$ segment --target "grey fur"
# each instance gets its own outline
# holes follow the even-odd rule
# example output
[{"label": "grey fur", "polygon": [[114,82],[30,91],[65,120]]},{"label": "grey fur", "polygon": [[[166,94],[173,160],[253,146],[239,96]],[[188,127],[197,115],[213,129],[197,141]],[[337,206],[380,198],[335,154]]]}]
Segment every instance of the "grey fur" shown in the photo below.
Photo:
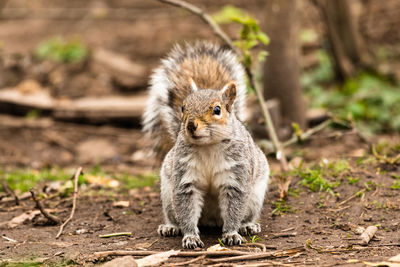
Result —
[{"label": "grey fur", "polygon": [[[230,245],[240,244],[242,239],[238,232],[244,235],[249,234],[255,234],[261,232],[260,225],[256,222],[261,210],[268,181],[269,169],[267,161],[264,155],[254,142],[242,123],[231,113],[226,131],[222,135],[223,142],[215,143],[208,145],[196,145],[188,142],[183,122],[174,147],[167,154],[161,169],[161,196],[166,225],[172,226],[184,235],[182,245],[186,248],[193,248],[202,246],[197,225],[216,226],[222,226],[222,243]],[[165,225],[161,225],[161,234],[165,236],[173,236],[168,231]]]}]

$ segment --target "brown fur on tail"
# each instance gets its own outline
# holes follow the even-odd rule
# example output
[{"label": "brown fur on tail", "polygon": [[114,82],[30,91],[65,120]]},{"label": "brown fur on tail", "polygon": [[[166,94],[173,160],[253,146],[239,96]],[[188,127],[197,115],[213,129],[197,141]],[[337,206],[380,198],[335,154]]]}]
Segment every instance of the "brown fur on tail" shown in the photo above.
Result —
[{"label": "brown fur on tail", "polygon": [[174,143],[180,128],[181,120],[181,109],[183,101],[191,92],[192,79],[199,89],[208,89],[221,90],[228,82],[234,82],[237,86],[237,95],[233,110],[236,116],[239,120],[244,120],[246,111],[245,104],[246,91],[245,76],[243,68],[237,60],[236,55],[230,51],[216,45],[206,42],[198,42],[195,44],[186,44],[183,48],[177,44],[162,62],[161,66],[156,69],[151,77],[150,96],[143,118],[143,129],[146,134],[150,136],[154,143],[154,147],[165,152],[169,150]]}]

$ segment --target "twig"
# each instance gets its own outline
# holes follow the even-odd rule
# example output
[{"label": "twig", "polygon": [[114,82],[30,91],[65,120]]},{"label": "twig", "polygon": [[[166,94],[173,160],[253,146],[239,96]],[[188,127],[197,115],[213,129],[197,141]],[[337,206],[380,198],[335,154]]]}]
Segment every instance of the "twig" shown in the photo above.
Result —
[{"label": "twig", "polygon": [[336,209],[326,209],[330,212],[339,212],[344,210],[350,208],[350,206],[346,206]]},{"label": "twig", "polygon": [[15,243],[19,241],[17,241],[11,238],[7,237],[4,235],[2,235],[2,239],[3,238],[8,241]]},{"label": "twig", "polygon": [[[256,247],[261,248],[262,252],[266,252],[267,246],[265,244],[259,243],[245,243],[240,245],[243,247]],[[276,249],[276,247],[267,247],[270,249]]]},{"label": "twig", "polygon": [[201,255],[203,256],[200,256],[194,259],[187,261],[175,263],[174,263],[169,266],[178,266],[187,265],[197,262],[206,258],[206,255]]},{"label": "twig", "polygon": [[130,232],[120,232],[118,233],[114,233],[102,235],[99,235],[99,238],[107,238],[111,237],[124,236],[130,236],[133,234]]},{"label": "twig", "polygon": [[281,230],[281,232],[286,232],[291,231],[295,229],[295,227],[292,227],[288,228]]},{"label": "twig", "polygon": [[[242,255],[255,254],[253,253],[246,252],[234,250],[229,250],[227,251],[181,251],[177,254],[172,256],[179,257],[196,257],[205,255],[205,256],[209,257],[232,256],[238,256]],[[155,254],[161,252],[159,251],[146,251],[140,250],[134,251],[120,250],[116,250],[114,251],[109,251],[95,252],[94,255],[97,258],[104,258],[110,256],[147,256]]]},{"label": "twig", "polygon": [[220,38],[234,51],[238,54],[240,54],[239,50],[237,49],[230,38],[226,34],[212,18],[212,17],[203,11],[203,10],[196,6],[187,2],[179,0],[158,0],[161,2],[185,9],[198,16],[207,24],[211,27],[214,33]]},{"label": "twig", "polygon": [[331,121],[333,120],[329,119],[325,121],[310,129],[303,133],[299,136],[294,136],[290,139],[286,141],[283,143],[283,147],[286,147],[291,145],[297,142],[306,140],[316,133],[322,130],[328,126],[333,122]]},{"label": "twig", "polygon": [[288,232],[284,232],[282,233],[275,233],[271,234],[272,236],[272,238],[289,237],[293,237],[297,235],[297,232],[287,233]]},{"label": "twig", "polygon": [[291,249],[286,250],[270,252],[256,253],[250,253],[252,254],[238,256],[221,258],[215,259],[210,259],[210,261],[214,263],[225,262],[237,261],[246,260],[256,260],[268,258],[275,258],[287,256],[300,252],[304,251],[303,247],[299,248]]},{"label": "twig", "polygon": [[15,203],[17,205],[19,205],[20,201],[19,203],[19,199],[18,197],[12,189],[11,189],[6,181],[3,181],[2,184],[4,191],[9,195],[13,197],[14,197]]},{"label": "twig", "polygon": [[57,217],[53,215],[52,215],[45,210],[43,206],[33,189],[30,189],[30,192],[33,199],[36,205],[36,207],[43,215],[46,218],[50,221],[55,224],[60,224],[61,222],[61,220]]},{"label": "twig", "polygon": [[[280,162],[282,172],[286,172],[289,170],[287,160],[284,152],[283,147],[277,136],[275,128],[272,122],[271,116],[264,100],[261,88],[255,80],[254,76],[249,66],[245,66],[245,70],[248,77],[250,86],[255,89],[257,98],[263,115],[266,122],[266,129],[270,136],[274,145],[276,152],[277,158]],[[237,49],[232,41],[211,17],[201,9],[193,5],[181,0],[158,0],[161,2],[180,7],[193,13],[197,15],[202,18],[205,23],[209,25],[217,36],[221,39],[237,54],[243,58],[242,52],[238,49]],[[288,178],[282,183],[280,195],[283,199],[286,195],[292,178]]]},{"label": "twig", "polygon": [[[341,206],[345,204],[351,200],[359,196],[355,194],[353,195],[347,199],[339,203],[338,206]],[[366,188],[365,188],[361,190],[360,189],[359,194],[360,194],[364,193],[366,190]]]},{"label": "twig", "polygon": [[69,217],[60,227],[59,231],[56,237],[56,239],[58,239],[62,233],[62,232],[64,228],[73,217],[75,212],[77,199],[78,191],[78,180],[79,176],[82,171],[82,167],[78,167],[77,171],[75,172],[74,181],[73,201],[73,204],[70,216]]}]

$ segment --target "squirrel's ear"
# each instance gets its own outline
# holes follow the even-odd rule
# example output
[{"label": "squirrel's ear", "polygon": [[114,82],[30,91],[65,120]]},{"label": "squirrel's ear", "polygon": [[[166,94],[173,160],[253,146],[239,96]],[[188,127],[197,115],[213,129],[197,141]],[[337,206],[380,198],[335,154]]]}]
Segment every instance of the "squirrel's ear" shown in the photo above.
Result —
[{"label": "squirrel's ear", "polygon": [[236,97],[236,84],[233,82],[229,82],[231,83],[226,84],[220,92],[223,100],[226,104],[226,107],[229,113],[230,112],[232,111],[232,106]]},{"label": "squirrel's ear", "polygon": [[191,77],[190,79],[190,88],[192,92],[194,92],[198,90],[198,88],[193,79]]}]

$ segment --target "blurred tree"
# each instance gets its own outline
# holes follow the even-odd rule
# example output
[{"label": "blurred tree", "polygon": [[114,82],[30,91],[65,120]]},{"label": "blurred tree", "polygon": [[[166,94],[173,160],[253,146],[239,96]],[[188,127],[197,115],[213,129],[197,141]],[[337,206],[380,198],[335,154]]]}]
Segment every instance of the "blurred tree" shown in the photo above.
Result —
[{"label": "blurred tree", "polygon": [[269,55],[264,66],[264,73],[263,77],[264,81],[264,95],[266,99],[270,99],[277,98],[280,102],[282,116],[285,122],[295,122],[299,125],[301,129],[305,129],[306,125],[305,110],[306,112],[305,103],[302,97],[302,92],[300,84],[300,69],[299,58],[300,54],[299,37],[299,15],[300,1],[294,0],[266,0],[265,11],[264,32],[267,33],[271,41],[268,47],[268,51]]},{"label": "blurred tree", "polygon": [[344,0],[313,0],[313,2],[321,12],[322,18],[325,21],[327,30],[328,40],[330,44],[332,55],[335,62],[336,76],[342,80],[355,75],[358,70],[363,69],[372,69],[372,58],[360,33],[358,28],[357,17],[352,10],[352,1]]}]

